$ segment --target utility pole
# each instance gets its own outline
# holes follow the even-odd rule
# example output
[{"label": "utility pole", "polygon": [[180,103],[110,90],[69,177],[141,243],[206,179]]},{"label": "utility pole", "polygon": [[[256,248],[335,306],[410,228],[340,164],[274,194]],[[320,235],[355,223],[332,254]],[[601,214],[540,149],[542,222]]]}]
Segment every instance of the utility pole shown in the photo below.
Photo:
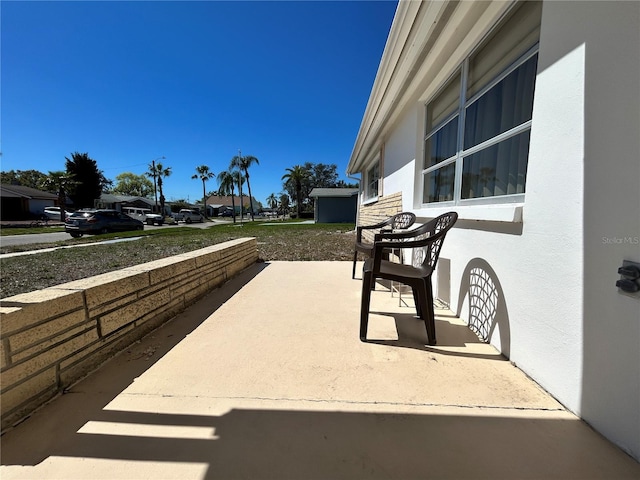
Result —
[{"label": "utility pole", "polygon": [[154,188],[155,208],[155,212],[157,213],[158,206],[157,189],[156,173],[155,164],[155,160],[156,159],[152,160],[152,169],[154,184]]}]

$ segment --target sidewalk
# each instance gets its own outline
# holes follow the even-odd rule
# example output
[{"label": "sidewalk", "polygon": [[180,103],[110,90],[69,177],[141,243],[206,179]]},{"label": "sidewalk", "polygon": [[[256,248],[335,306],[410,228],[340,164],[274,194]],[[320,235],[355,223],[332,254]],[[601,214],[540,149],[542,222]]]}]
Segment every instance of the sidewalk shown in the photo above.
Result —
[{"label": "sidewalk", "polygon": [[360,281],[351,279],[351,262],[275,262],[256,266],[219,289],[78,384],[2,437],[1,479],[288,479],[479,479],[640,479],[640,465],[573,416],[491,347],[482,343],[448,311],[437,311],[438,347],[427,347],[424,324],[413,316],[413,308],[398,306],[398,300],[380,288],[372,295],[372,312],[370,320],[368,343],[358,341]]}]

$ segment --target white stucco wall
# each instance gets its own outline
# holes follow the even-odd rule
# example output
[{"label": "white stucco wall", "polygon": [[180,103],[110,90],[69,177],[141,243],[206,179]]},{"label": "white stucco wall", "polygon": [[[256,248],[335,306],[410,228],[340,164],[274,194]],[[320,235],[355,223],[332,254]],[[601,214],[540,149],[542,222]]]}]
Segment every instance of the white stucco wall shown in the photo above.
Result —
[{"label": "white stucco wall", "polygon": [[413,196],[413,181],[415,166],[417,122],[417,105],[409,112],[403,116],[398,126],[385,142],[384,167],[384,185],[383,190],[385,194],[402,191],[403,211],[414,211]]},{"label": "white stucco wall", "polygon": [[[640,2],[545,2],[543,10],[538,73],[534,106],[525,201],[521,209],[511,206],[506,209],[465,207],[463,216],[445,242],[440,262],[450,280],[437,279],[438,296],[449,301],[452,309],[467,320],[471,314],[469,307],[469,280],[479,272],[497,292],[499,304],[487,320],[494,323],[490,340],[515,363],[563,403],[636,458],[640,458],[640,299],[619,294],[615,286],[616,272],[623,259],[640,261],[640,246],[632,242],[640,236],[640,205],[639,82]],[[408,108],[385,139],[384,194],[402,191],[405,207],[424,217],[433,217],[443,209],[420,208],[415,159],[421,157],[420,120],[422,105]],[[631,238],[630,242],[613,245],[602,238]]]},{"label": "white stucco wall", "polygon": [[567,50],[579,48],[584,56],[585,73],[584,138],[583,244],[582,391],[579,409],[581,416],[598,430],[640,460],[640,295],[631,296],[620,293],[614,284],[618,278],[617,270],[624,260],[640,262],[640,2],[588,2],[574,4],[550,2],[547,19],[549,45],[546,49],[548,60],[559,57]]}]

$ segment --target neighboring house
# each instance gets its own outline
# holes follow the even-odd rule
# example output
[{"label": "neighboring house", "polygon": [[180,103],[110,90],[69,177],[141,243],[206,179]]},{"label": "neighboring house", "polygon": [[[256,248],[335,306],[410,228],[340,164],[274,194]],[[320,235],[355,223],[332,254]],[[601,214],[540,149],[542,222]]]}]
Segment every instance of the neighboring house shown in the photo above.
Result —
[{"label": "neighboring house", "polygon": [[150,209],[155,213],[160,211],[160,205],[156,209],[155,200],[144,197],[112,194],[105,194],[103,193],[100,198],[94,202],[95,208],[113,209],[121,211],[123,207],[131,207],[148,208]]},{"label": "neighboring house", "polygon": [[1,209],[0,218],[3,220],[25,220],[38,215],[43,214],[45,207],[56,206],[58,198],[56,194],[41,191],[33,188],[18,185],[0,184]]},{"label": "neighboring house", "polygon": [[315,198],[314,213],[314,220],[318,223],[356,223],[357,203],[359,189],[347,188],[314,188],[310,193],[310,197]]},{"label": "neighboring house", "polygon": [[400,1],[346,172],[362,174],[359,221],[383,217],[386,209],[413,211],[421,222],[455,209],[460,219],[446,239],[434,281],[435,294],[476,331],[573,412],[640,461],[640,294],[628,294],[617,288],[618,268],[626,261],[640,262],[640,2],[543,1],[517,3],[503,0],[482,2]]},{"label": "neighboring house", "polygon": [[[227,209],[232,209],[232,196],[224,196],[215,195],[207,197],[206,201],[207,209],[207,216],[218,216],[221,211]],[[242,199],[245,213],[248,213],[250,209],[250,203],[248,195],[243,194]],[[240,215],[240,195],[235,195],[233,201],[235,208],[236,214]],[[253,202],[254,210],[257,209],[258,203],[254,197]],[[258,214],[257,210],[253,212]]]}]

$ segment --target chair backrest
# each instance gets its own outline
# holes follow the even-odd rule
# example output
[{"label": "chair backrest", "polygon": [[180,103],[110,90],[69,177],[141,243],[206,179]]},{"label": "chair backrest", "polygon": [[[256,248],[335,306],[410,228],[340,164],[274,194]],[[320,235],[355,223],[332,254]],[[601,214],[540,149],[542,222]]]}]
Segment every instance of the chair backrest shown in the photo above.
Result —
[{"label": "chair backrest", "polygon": [[377,234],[384,231],[390,231],[405,230],[410,227],[415,223],[416,218],[415,214],[408,212],[401,212],[385,219],[377,224],[357,226],[357,235],[356,242],[362,242],[363,238],[367,242],[373,242]]},{"label": "chair backrest", "polygon": [[415,232],[415,236],[412,240],[421,245],[414,247],[412,254],[412,264],[414,267],[429,266],[434,270],[444,241],[446,233],[456,223],[458,216],[456,212],[449,212],[435,218],[412,231]]},{"label": "chair backrest", "polygon": [[406,229],[410,227],[415,223],[416,219],[415,213],[407,212],[402,212],[397,214],[392,217],[391,225],[393,230]]}]

